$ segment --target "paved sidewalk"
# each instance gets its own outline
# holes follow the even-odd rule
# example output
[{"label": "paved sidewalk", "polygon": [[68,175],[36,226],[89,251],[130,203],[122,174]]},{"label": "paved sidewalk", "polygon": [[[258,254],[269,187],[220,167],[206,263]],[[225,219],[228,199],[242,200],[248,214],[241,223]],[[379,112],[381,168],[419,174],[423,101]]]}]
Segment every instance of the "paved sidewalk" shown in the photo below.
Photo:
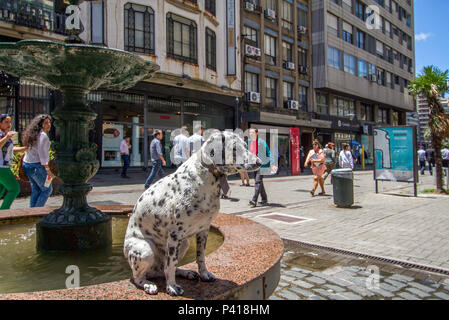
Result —
[{"label": "paved sidewalk", "polygon": [[[309,193],[312,183],[312,176],[292,177],[266,177],[265,184],[271,206],[251,208],[248,203],[254,191],[254,187],[240,187],[240,179],[230,179],[231,189],[231,200],[221,200],[221,212],[240,215],[252,219],[270,227],[285,239],[321,245],[345,250],[432,266],[449,270],[449,216],[448,211],[449,197],[420,194],[418,198],[412,197],[413,191],[412,185],[401,183],[380,182],[381,194],[375,194],[373,176],[371,171],[355,173],[355,205],[353,209],[338,209],[333,206],[332,185],[326,184],[327,196],[312,198]],[[99,174],[91,180],[95,188],[88,196],[89,202],[96,205],[121,204],[134,205],[144,190],[143,186],[147,173],[137,171],[130,173],[131,179],[122,179],[115,173]],[[432,188],[434,178],[429,176],[420,176],[419,191]],[[28,199],[17,199],[11,208],[27,208]],[[62,204],[62,196],[49,198],[47,205],[56,206]],[[276,213],[275,220],[263,216],[270,213]],[[305,221],[285,221],[285,214],[288,220],[300,218]]]}]

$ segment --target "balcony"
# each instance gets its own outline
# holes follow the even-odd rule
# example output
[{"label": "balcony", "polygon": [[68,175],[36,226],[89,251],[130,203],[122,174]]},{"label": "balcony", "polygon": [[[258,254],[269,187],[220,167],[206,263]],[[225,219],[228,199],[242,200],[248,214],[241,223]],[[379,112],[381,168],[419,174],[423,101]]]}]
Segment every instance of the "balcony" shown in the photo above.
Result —
[{"label": "balcony", "polygon": [[25,1],[4,0],[0,0],[0,21],[12,24],[26,27],[44,31],[51,32],[63,35],[68,35],[65,29],[65,21],[66,15],[57,13],[52,9],[43,5]]}]

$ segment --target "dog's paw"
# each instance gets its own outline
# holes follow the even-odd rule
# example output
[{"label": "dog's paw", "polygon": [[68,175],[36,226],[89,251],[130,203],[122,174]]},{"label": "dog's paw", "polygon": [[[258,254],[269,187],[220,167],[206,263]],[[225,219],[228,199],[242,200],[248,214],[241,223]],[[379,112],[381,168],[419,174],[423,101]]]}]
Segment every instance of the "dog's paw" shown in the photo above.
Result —
[{"label": "dog's paw", "polygon": [[156,295],[158,292],[157,286],[154,284],[146,284],[143,286],[143,290],[148,294],[152,295]]},{"label": "dog's paw", "polygon": [[177,275],[178,275],[183,278],[190,280],[199,280],[200,278],[200,276],[198,272],[190,270],[183,270],[179,269],[178,271],[177,269]]},{"label": "dog's paw", "polygon": [[211,273],[209,272],[205,272],[201,274],[200,275],[200,279],[204,282],[211,282],[216,281],[216,277]]},{"label": "dog's paw", "polygon": [[180,296],[184,294],[184,291],[181,286],[175,284],[173,285],[167,285],[167,293],[171,295],[172,296]]}]

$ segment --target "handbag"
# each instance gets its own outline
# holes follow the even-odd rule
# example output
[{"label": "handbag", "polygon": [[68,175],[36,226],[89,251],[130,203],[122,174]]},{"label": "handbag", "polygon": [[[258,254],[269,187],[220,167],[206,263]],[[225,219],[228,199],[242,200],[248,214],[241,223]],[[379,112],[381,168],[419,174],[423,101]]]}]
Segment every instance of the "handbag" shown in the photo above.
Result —
[{"label": "handbag", "polygon": [[19,178],[23,181],[29,181],[29,179],[25,172],[23,168],[23,160],[25,156],[25,154],[23,154],[20,160],[19,165]]}]

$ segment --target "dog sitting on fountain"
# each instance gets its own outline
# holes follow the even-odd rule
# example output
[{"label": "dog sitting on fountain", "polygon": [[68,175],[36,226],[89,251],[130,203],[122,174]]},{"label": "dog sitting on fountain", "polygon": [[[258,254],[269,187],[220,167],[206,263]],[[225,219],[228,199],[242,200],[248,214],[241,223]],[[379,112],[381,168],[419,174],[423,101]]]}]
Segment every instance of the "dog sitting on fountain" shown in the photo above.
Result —
[{"label": "dog sitting on fountain", "polygon": [[[165,276],[167,293],[174,296],[183,295],[183,289],[176,283],[175,276],[183,277],[191,280],[198,279],[209,282],[215,280],[214,275],[207,271],[205,260],[205,251],[208,234],[211,222],[218,214],[220,202],[220,186],[227,175],[236,174],[241,170],[254,171],[260,168],[262,164],[261,160],[246,149],[246,143],[237,135],[231,132],[216,132],[209,138],[199,150],[174,173],[163,178],[146,190],[139,199],[130,218],[124,242],[124,254],[132,270],[134,283],[148,294],[158,294],[157,286],[147,279]],[[189,238],[196,235],[198,272],[176,268],[178,263],[182,259],[189,247]]]}]

